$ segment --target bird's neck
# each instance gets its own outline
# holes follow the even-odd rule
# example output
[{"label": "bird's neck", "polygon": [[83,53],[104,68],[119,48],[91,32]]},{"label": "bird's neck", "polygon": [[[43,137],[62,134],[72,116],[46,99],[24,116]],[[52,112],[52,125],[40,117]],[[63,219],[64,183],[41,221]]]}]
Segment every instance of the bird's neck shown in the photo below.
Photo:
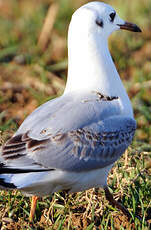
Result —
[{"label": "bird's neck", "polygon": [[109,96],[115,96],[119,97],[122,109],[124,114],[129,114],[133,117],[133,113],[130,101],[121,80],[114,64],[112,58],[108,49],[108,43],[107,39],[96,38],[92,36],[88,36],[86,40],[84,37],[75,37],[69,33],[68,42],[68,56],[69,60],[68,69],[68,77],[66,86],[64,94],[78,90],[84,91],[98,91],[102,94]]},{"label": "bird's neck", "polygon": [[96,38],[91,35],[86,39],[78,37],[79,38],[72,36],[71,37],[69,33],[68,52],[68,56],[69,60],[68,67],[68,77],[65,92],[66,93],[70,91],[81,90],[95,90],[99,91],[104,94],[112,96],[116,95],[121,92],[116,91],[123,91],[123,86],[114,64],[108,49],[107,39],[102,39],[102,41],[100,37],[97,41],[97,36]]}]

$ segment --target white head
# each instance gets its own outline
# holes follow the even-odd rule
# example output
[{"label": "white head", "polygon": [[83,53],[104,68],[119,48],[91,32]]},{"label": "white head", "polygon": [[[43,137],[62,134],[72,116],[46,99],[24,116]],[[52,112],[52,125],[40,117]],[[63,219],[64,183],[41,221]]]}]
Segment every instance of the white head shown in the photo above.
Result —
[{"label": "white head", "polygon": [[141,31],[135,24],[129,23],[126,22],[119,17],[114,9],[109,5],[102,2],[98,2],[94,1],[86,4],[81,7],[77,10],[75,12],[72,17],[70,28],[72,24],[73,26],[74,24],[74,31],[79,32],[81,32],[79,37],[82,37],[82,34],[85,33],[89,34],[90,33],[97,33],[106,38],[115,30],[124,29],[130,30],[135,32],[139,32]]},{"label": "white head", "polygon": [[[68,54],[69,58],[68,77],[66,92],[70,90],[75,90],[81,87],[81,89],[85,88],[89,89],[99,85],[99,83],[105,85],[106,79],[109,75],[109,71],[112,72],[113,78],[117,73],[109,53],[108,48],[108,44],[107,40],[109,35],[116,30],[123,29],[130,30],[136,32],[142,31],[134,24],[126,22],[119,17],[116,12],[111,6],[106,4],[102,2],[91,2],[81,7],[73,14],[71,22],[69,27],[68,40]],[[106,88],[109,88],[107,84]],[[79,83],[80,80],[81,86]]]}]

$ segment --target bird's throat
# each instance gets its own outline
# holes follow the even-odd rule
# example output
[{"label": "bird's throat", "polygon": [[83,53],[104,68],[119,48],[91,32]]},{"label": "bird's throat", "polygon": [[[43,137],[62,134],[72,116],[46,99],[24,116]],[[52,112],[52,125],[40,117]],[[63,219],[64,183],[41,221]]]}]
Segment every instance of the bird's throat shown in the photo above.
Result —
[{"label": "bird's throat", "polygon": [[68,76],[67,83],[65,91],[66,92],[78,90],[96,90],[108,95],[113,96],[115,88],[114,86],[115,84],[117,88],[117,84],[121,85],[121,81],[117,72],[109,51],[108,48],[107,40],[105,41],[98,39],[98,41],[93,40],[94,39],[89,39],[82,41],[82,39],[80,40],[76,46],[71,45],[72,41],[69,45],[69,55]]}]

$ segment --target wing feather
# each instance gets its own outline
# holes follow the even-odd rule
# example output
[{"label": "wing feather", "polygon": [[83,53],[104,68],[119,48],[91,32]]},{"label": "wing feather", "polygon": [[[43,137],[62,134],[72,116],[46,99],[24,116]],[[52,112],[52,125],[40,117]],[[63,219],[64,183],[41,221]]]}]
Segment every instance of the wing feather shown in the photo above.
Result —
[{"label": "wing feather", "polygon": [[74,94],[66,95],[46,103],[34,111],[22,124],[14,136],[3,145],[0,161],[9,167],[29,169],[37,169],[41,168],[52,169],[59,169],[71,171],[79,171],[91,170],[104,167],[114,163],[121,155],[124,152],[131,142],[136,128],[136,123],[134,119],[123,114],[121,107],[119,97],[111,97],[103,96],[99,93],[93,92],[88,94]]},{"label": "wing feather", "polygon": [[[78,130],[72,130],[66,133],[59,133],[55,135],[50,135],[45,139],[41,140],[37,140],[30,137],[30,132],[24,134],[13,137],[3,146],[2,151],[2,155],[5,161],[13,163],[13,161],[18,160],[24,157],[31,159],[36,163],[41,165],[46,168],[67,170],[70,171],[77,171],[92,170],[98,168],[104,167],[113,163],[119,158],[129,145],[131,142],[136,128],[136,124],[134,120],[130,118],[116,116],[109,119],[107,119],[98,124],[100,131],[95,133],[94,130],[95,129],[86,127],[77,129]],[[22,137],[27,136],[26,140]],[[16,140],[21,141],[16,143]]]}]

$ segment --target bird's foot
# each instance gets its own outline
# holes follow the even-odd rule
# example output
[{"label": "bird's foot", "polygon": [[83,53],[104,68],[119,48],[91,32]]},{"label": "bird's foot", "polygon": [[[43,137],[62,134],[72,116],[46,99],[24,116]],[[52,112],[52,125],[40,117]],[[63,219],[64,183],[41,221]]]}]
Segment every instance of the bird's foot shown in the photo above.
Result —
[{"label": "bird's foot", "polygon": [[[110,192],[107,186],[106,188],[105,186],[104,191],[105,189],[105,194],[106,198],[113,207],[116,207],[121,210],[123,214],[127,216],[129,220],[132,219],[132,215],[130,213],[122,204],[115,200],[113,196]],[[135,217],[138,218],[140,221],[141,219],[141,217],[137,216]]]}]

